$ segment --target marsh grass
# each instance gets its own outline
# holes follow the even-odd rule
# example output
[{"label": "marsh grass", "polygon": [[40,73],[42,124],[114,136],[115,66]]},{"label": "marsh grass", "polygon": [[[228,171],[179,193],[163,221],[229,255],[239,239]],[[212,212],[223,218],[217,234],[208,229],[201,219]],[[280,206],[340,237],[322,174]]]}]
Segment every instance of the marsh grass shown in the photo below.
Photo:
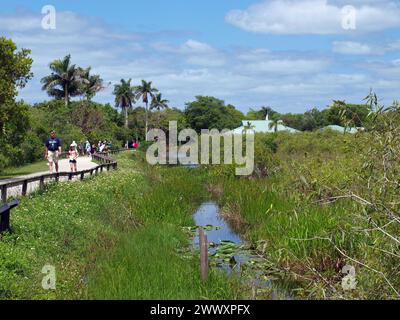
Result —
[{"label": "marsh grass", "polygon": [[[270,166],[269,175],[240,178],[230,175],[231,168],[206,168],[202,171],[208,176],[208,188],[220,206],[224,215],[242,235],[247,240],[275,267],[280,269],[285,277],[289,277],[290,287],[295,289],[295,295],[300,298],[386,298],[395,294],[382,275],[386,274],[390,282],[397,283],[395,257],[383,236],[377,232],[370,232],[371,226],[368,221],[374,217],[371,210],[349,198],[330,200],[349,192],[362,193],[367,182],[359,177],[363,164],[362,157],[365,152],[363,148],[370,138],[369,134],[349,135],[316,132],[293,135],[283,133],[267,136],[258,135],[259,142],[256,146],[257,163],[264,163]],[[347,264],[356,267],[357,281],[357,290],[344,291],[340,284],[343,277],[342,267]],[[261,146],[272,139],[277,147],[273,154],[266,157],[264,153],[257,150],[257,146]],[[379,259],[384,256],[378,249],[386,246],[388,252],[383,260]],[[395,223],[392,230],[390,225],[385,227],[392,234],[396,234]],[[378,272],[366,267],[361,264],[375,267]]]},{"label": "marsh grass", "polygon": [[133,215],[143,223],[139,229],[122,237],[117,249],[113,254],[103,253],[93,273],[93,280],[89,283],[88,297],[98,299],[236,299],[240,294],[238,279],[230,278],[217,270],[211,270],[209,282],[202,284],[200,280],[199,257],[197,252],[189,250],[189,238],[181,227],[193,225],[192,213],[205,197],[202,176],[189,174],[185,168],[150,168],[142,162],[140,166],[146,177],[148,185],[141,189],[139,196],[132,201],[128,200]]},{"label": "marsh grass", "polygon": [[234,299],[239,297],[232,289],[226,276],[215,270],[211,272],[209,280],[206,284],[201,283],[200,276],[198,255],[191,252],[182,253],[181,249],[188,246],[187,236],[175,225],[160,223],[142,228],[136,232],[124,238],[116,251],[108,257],[104,257],[97,267],[99,271],[89,287],[89,296],[96,299],[171,299],[175,300],[184,299]]},{"label": "marsh grass", "polygon": [[[200,180],[185,187],[185,172],[178,170],[173,174],[149,168],[131,154],[124,154],[119,157],[119,170],[94,177],[81,182],[50,185],[43,191],[21,199],[21,204],[12,213],[12,231],[1,235],[0,244],[0,299],[94,299],[98,298],[125,299],[155,298],[159,299],[180,298],[235,298],[235,280],[230,281],[222,274],[212,273],[210,282],[204,286],[200,284],[198,255],[195,251],[185,258],[185,254],[180,255],[178,249],[188,249],[189,239],[181,227],[192,225],[192,211],[204,195]],[[43,276],[41,269],[47,263],[55,266],[57,279],[56,290],[46,291],[40,287]]]},{"label": "marsh grass", "polygon": [[[182,228],[193,226],[192,214],[200,203],[212,199],[219,203],[223,214],[240,234],[267,260],[270,267],[281,272],[287,285],[297,298],[350,298],[354,299],[377,298],[394,298],[394,291],[387,282],[399,288],[398,265],[398,250],[376,226],[381,226],[394,235],[398,234],[398,224],[385,225],[387,219],[373,208],[347,198],[331,200],[345,192],[363,193],[367,189],[365,180],[359,175],[363,166],[362,147],[371,139],[367,134],[354,136],[319,132],[299,135],[276,134],[262,138],[257,142],[256,154],[259,173],[249,178],[240,178],[233,176],[232,166],[203,167],[197,170],[165,166],[151,167],[146,164],[141,153],[124,154],[119,157],[119,170],[76,183],[63,183],[48,187],[44,192],[26,197],[12,215],[13,231],[2,235],[0,242],[0,297],[10,299],[26,298],[31,299],[78,298],[101,299],[233,299],[252,296],[239,280],[213,270],[208,284],[199,283],[198,253],[189,251],[190,239]],[[40,288],[42,266],[47,263],[54,264],[57,270],[57,291],[47,292]],[[356,267],[357,290],[344,291],[341,285],[342,268],[346,263]],[[264,148],[265,144],[277,146],[271,153],[258,152],[257,148]],[[397,199],[394,191],[389,199]]]}]

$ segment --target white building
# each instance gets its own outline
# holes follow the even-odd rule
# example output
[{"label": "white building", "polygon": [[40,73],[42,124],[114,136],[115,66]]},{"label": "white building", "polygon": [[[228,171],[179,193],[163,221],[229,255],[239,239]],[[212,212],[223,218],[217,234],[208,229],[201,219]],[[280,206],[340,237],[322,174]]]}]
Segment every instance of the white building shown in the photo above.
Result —
[{"label": "white building", "polygon": [[275,125],[274,121],[269,120],[269,116],[267,115],[265,120],[243,120],[242,122],[242,126],[233,130],[232,133],[235,134],[242,134],[246,129],[249,130],[254,130],[255,133],[271,133],[283,131],[294,133],[298,132],[300,131],[286,126],[280,121],[276,124]]}]

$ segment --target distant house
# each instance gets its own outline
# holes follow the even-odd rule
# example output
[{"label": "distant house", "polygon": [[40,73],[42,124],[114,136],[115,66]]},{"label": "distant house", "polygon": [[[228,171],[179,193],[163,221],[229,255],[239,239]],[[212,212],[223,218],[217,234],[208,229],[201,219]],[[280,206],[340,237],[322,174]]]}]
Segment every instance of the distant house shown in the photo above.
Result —
[{"label": "distant house", "polygon": [[242,126],[233,130],[232,131],[233,134],[241,134],[247,130],[254,130],[255,133],[271,133],[284,131],[292,133],[300,132],[298,130],[285,126],[282,122],[278,121],[278,124],[274,123],[274,121],[270,120],[268,114],[265,120],[243,120],[242,122]]},{"label": "distant house", "polygon": [[324,131],[329,130],[336,131],[342,133],[349,133],[354,134],[360,131],[364,131],[365,129],[361,127],[351,127],[346,128],[341,126],[335,125],[329,125],[319,130]]}]

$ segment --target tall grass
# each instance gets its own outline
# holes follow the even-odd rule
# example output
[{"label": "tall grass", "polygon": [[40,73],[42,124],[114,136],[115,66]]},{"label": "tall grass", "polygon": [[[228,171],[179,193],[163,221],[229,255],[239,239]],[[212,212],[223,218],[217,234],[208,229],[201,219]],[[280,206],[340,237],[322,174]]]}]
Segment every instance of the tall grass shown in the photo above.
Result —
[{"label": "tall grass", "polygon": [[121,240],[116,251],[109,255],[106,251],[98,262],[89,285],[88,297],[96,299],[233,299],[238,297],[238,286],[236,281],[217,271],[213,271],[208,282],[203,285],[200,280],[199,263],[198,254],[188,250],[189,244],[188,235],[183,232],[183,227],[193,225],[192,214],[196,207],[205,196],[202,180],[199,175],[194,176],[184,169],[180,168],[170,169],[166,168],[150,169],[142,163],[141,167],[149,183],[134,201],[128,201],[133,214],[142,222],[139,229],[124,236]]},{"label": "tall grass", "polygon": [[[215,197],[226,217],[232,221],[247,240],[274,265],[297,281],[298,292],[302,292],[301,297],[316,298],[332,297],[341,298],[384,298],[394,293],[380,273],[370,269],[354,261],[362,261],[390,274],[386,269],[393,264],[387,256],[382,260],[378,260],[381,255],[378,250],[372,251],[374,246],[385,241],[378,233],[371,233],[368,219],[362,217],[366,209],[363,205],[350,199],[339,199],[331,201],[332,197],[352,192],[360,193],[366,182],[358,177],[363,166],[362,158],[363,148],[370,138],[368,134],[350,135],[317,132],[297,135],[281,134],[262,136],[257,136],[259,146],[272,141],[276,146],[276,150],[267,156],[256,148],[256,161],[267,165],[267,176],[258,176],[248,179],[238,178],[231,175],[231,168],[207,168],[203,173],[209,177],[210,190],[217,190]],[[357,290],[345,291],[341,288],[342,268],[346,264],[355,266],[357,275]],[[396,277],[392,275],[391,282],[396,283]]]},{"label": "tall grass", "polygon": [[221,299],[232,299],[237,298],[225,277],[216,271],[212,272],[208,284],[202,284],[200,278],[198,255],[180,251],[188,245],[187,237],[176,225],[161,223],[157,223],[142,228],[136,232],[125,237],[121,242],[116,252],[101,259],[97,267],[98,271],[89,286],[89,297],[97,299]]},{"label": "tall grass", "polygon": [[[119,156],[119,171],[106,173],[81,182],[65,183],[49,186],[47,190],[25,197],[12,215],[12,231],[1,235],[0,244],[0,299],[68,299],[95,298],[130,299],[155,298],[159,299],[186,298],[232,298],[236,296],[234,283],[221,274],[212,274],[208,285],[200,285],[198,254],[187,252],[190,239],[181,228],[192,224],[191,213],[204,195],[200,180],[194,180],[189,183],[183,171],[167,173],[162,170],[149,169],[131,154]],[[56,270],[56,290],[45,291],[41,286],[43,275],[41,271],[45,264],[52,264]]]}]

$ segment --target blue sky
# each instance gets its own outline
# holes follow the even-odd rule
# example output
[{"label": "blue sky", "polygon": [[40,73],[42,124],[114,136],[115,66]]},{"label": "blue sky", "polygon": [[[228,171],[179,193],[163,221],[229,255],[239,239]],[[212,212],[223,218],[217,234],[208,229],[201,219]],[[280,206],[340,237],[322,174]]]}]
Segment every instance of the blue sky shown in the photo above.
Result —
[{"label": "blue sky", "polygon": [[[213,95],[246,111],[251,107],[269,105],[282,112],[302,112],[314,106],[323,108],[335,98],[357,103],[373,88],[387,105],[399,97],[400,79],[400,0],[201,0],[154,0],[150,2],[131,0],[98,1],[90,0],[50,1],[0,1],[0,34],[12,38],[18,46],[32,49],[34,78],[20,93],[20,98],[30,102],[42,101],[48,98],[40,89],[40,78],[47,74],[49,61],[71,53],[74,62],[84,67],[89,65],[111,85],[94,99],[101,102],[113,102],[112,86],[122,78],[132,78],[135,83],[141,79],[152,80],[173,106],[182,108],[197,95]],[[41,29],[42,7],[49,4],[55,7],[57,15],[55,31]],[[342,28],[342,8],[351,4],[355,14],[355,30]]]}]

